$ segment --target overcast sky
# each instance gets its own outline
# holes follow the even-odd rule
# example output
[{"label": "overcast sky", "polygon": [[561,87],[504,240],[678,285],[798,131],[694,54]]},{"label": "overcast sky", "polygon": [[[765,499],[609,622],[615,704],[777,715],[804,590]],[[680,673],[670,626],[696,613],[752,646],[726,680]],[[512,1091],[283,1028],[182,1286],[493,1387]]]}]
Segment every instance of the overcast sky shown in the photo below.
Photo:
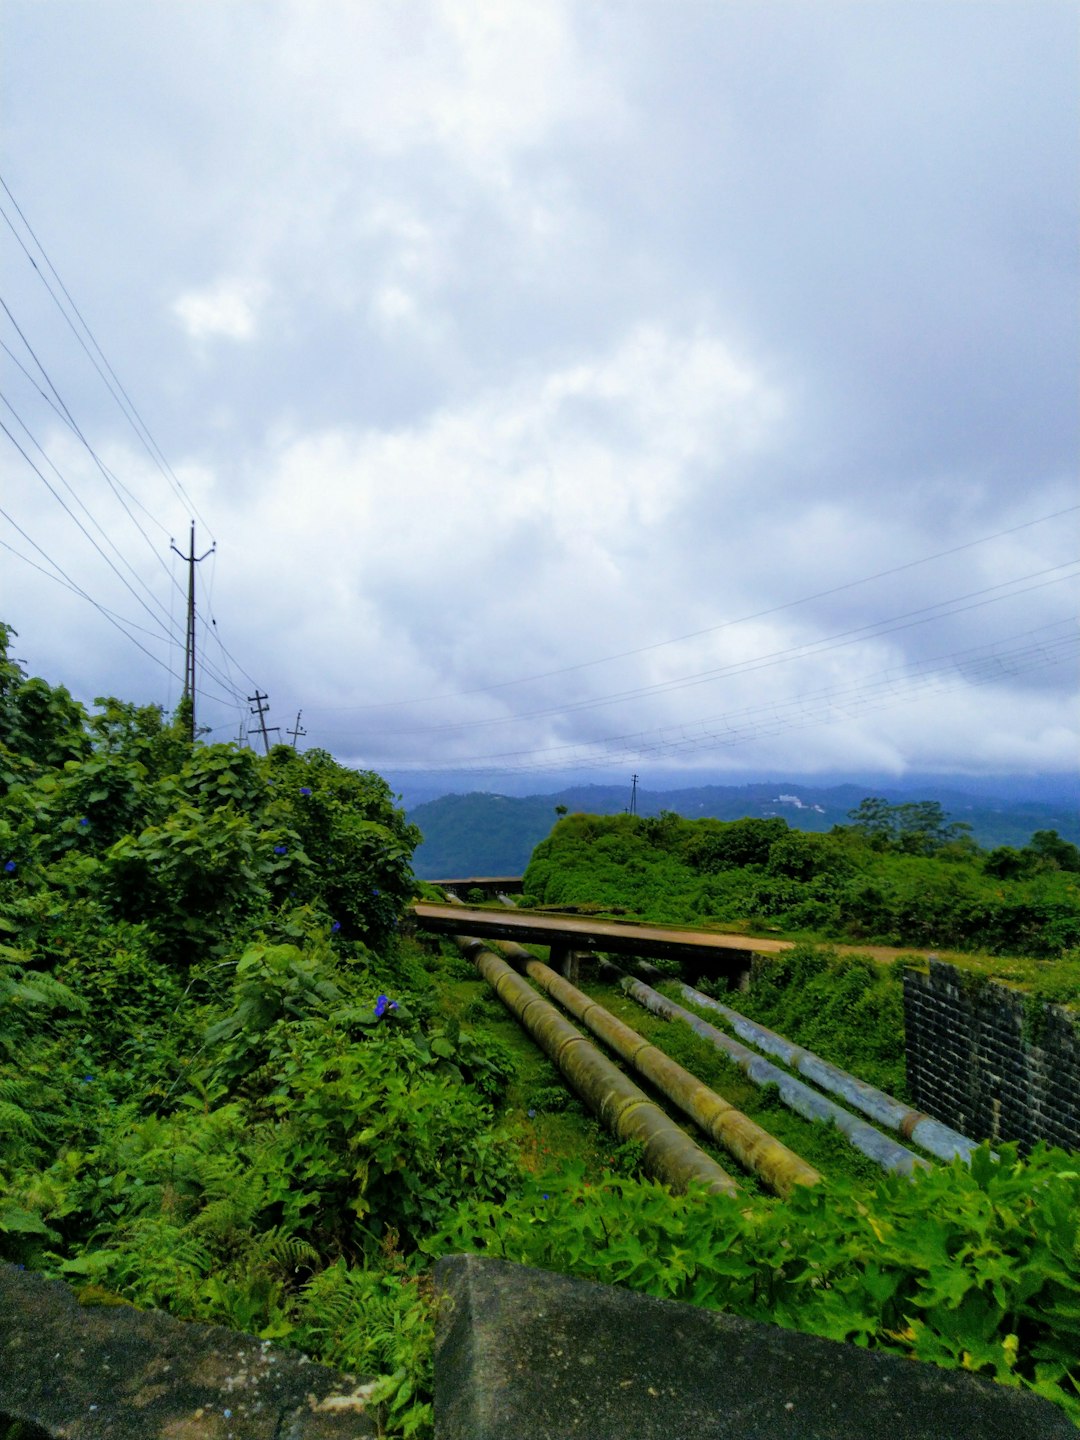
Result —
[{"label": "overcast sky", "polygon": [[[1075,773],[1080,744],[1077,692],[1080,143],[1077,3],[508,0],[229,0],[3,0],[0,373],[1,609],[27,667],[89,700],[102,692],[174,706],[183,676],[185,549],[193,513],[199,565],[199,720],[224,740],[253,723],[246,696],[268,692],[271,722],[349,761],[399,773],[415,767],[604,778],[673,771],[736,780],[758,774]],[[91,329],[85,345],[152,434],[155,459],[88,359],[59,280]]]}]

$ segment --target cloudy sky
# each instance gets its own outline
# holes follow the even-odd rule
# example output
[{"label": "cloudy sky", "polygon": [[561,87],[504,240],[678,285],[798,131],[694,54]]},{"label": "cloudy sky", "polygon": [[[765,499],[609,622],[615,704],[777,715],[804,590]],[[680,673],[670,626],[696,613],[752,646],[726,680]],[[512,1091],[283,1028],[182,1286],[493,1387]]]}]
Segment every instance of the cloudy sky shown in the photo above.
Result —
[{"label": "cloudy sky", "polygon": [[737,780],[760,774],[1074,774],[1080,747],[1077,689],[1080,142],[1078,4],[803,0],[228,0],[3,0],[0,372],[0,610],[28,667],[88,700],[104,692],[173,706],[182,687],[185,569],[169,545],[217,548],[198,568],[199,721],[221,740],[254,723],[246,697],[267,692],[271,722],[356,764],[532,779],[673,774]]}]

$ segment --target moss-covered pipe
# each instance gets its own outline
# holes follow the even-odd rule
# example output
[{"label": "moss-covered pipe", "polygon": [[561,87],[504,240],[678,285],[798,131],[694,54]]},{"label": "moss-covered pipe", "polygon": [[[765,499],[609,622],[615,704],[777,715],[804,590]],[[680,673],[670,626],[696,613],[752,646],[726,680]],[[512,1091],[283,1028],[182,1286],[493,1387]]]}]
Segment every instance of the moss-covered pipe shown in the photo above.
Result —
[{"label": "moss-covered pipe", "polygon": [[496,942],[498,949],[621,1058],[647,1078],[661,1092],[748,1169],[781,1195],[787,1195],[795,1184],[814,1185],[822,1178],[819,1172],[620,1019],[515,942]]},{"label": "moss-covered pipe", "polygon": [[897,1131],[936,1157],[948,1161],[958,1157],[968,1162],[978,1143],[848,1073],[686,984],[680,986],[684,996],[693,1003],[716,1011],[728,1022],[737,1035],[764,1052],[775,1056],[819,1087],[838,1097],[875,1121]]},{"label": "moss-covered pipe", "polygon": [[711,1025],[641,982],[628,977],[622,982],[624,990],[651,1012],[682,1021],[725,1053],[759,1086],[776,1085],[783,1103],[812,1122],[834,1123],[852,1145],[887,1171],[909,1175],[917,1168],[930,1168],[927,1162],[860,1119]]},{"label": "moss-covered pipe", "polygon": [[622,1140],[635,1140],[643,1145],[643,1164],[649,1173],[680,1192],[695,1182],[713,1193],[736,1194],[736,1182],[623,1073],[504,961],[475,938],[454,936],[457,945],[550,1058],[589,1107]]}]

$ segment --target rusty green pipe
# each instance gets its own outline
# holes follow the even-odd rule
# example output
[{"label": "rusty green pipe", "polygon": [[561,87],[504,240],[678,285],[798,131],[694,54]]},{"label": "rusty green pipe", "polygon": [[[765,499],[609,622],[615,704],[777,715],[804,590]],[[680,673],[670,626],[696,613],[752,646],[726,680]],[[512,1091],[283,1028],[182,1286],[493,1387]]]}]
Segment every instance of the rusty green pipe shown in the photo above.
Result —
[{"label": "rusty green pipe", "polygon": [[786,1196],[795,1184],[812,1185],[821,1181],[820,1173],[640,1034],[515,942],[495,942],[499,950],[625,1061],[646,1077],[658,1090],[694,1120],[698,1126],[777,1193]]},{"label": "rusty green pipe", "polygon": [[696,1182],[712,1193],[737,1194],[736,1182],[626,1076],[500,957],[484,947],[480,940],[455,935],[455,942],[558,1068],[590,1108],[620,1139],[637,1141],[643,1145],[643,1165],[649,1173],[680,1192]]}]

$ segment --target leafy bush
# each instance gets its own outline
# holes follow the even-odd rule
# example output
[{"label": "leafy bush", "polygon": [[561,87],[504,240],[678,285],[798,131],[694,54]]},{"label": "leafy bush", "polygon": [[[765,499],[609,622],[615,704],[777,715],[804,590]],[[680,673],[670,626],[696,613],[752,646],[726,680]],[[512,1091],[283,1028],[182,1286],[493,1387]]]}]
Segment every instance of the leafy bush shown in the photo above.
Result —
[{"label": "leafy bush", "polygon": [[969,1168],[957,1163],[905,1178],[882,1176],[872,1194],[856,1194],[843,1186],[797,1187],[786,1203],[749,1208],[740,1197],[674,1196],[654,1182],[615,1178],[585,1187],[579,1175],[545,1176],[512,1206],[471,1206],[425,1247],[433,1254],[474,1251],[679,1300],[992,1377],[1007,1385],[1024,1385],[1060,1405],[1080,1424],[1080,1378],[1075,1371],[1080,1342],[1080,1175],[1064,1152],[1039,1147],[1023,1165],[1011,1146],[995,1157],[983,1146]]}]

